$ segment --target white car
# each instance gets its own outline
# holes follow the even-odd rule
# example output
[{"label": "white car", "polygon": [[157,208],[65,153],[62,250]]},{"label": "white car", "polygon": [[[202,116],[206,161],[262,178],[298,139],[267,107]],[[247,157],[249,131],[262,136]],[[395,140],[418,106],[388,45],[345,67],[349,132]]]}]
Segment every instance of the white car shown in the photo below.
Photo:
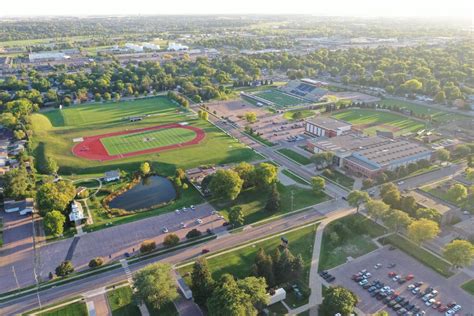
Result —
[{"label": "white car", "polygon": [[433,298],[432,298],[427,301],[425,303],[426,306],[430,306],[437,301]]},{"label": "white car", "polygon": [[410,284],[408,287],[409,290],[414,289],[416,287],[415,284]]},{"label": "white car", "polygon": [[162,231],[163,233],[167,233],[170,231],[165,227],[163,227]]},{"label": "white car", "polygon": [[185,228],[188,226],[183,222],[180,223],[181,228]]},{"label": "white car", "polygon": [[180,214],[180,210],[178,209],[176,209],[175,212],[176,214]]},{"label": "white car", "polygon": [[382,265],[381,263],[377,263],[374,267],[374,269],[378,269],[383,266]]},{"label": "white car", "polygon": [[456,305],[451,309],[455,312],[457,312],[461,310],[462,308],[462,306],[458,304],[459,305]]},{"label": "white car", "polygon": [[396,184],[401,185],[402,185],[406,182],[403,181],[400,181]]},{"label": "white car", "polygon": [[202,220],[198,218],[197,220],[196,218],[196,223],[198,224],[202,224],[203,221]]},{"label": "white car", "polygon": [[363,275],[367,278],[373,277],[371,276],[373,275],[369,272],[368,272]]},{"label": "white car", "polygon": [[189,210],[185,207],[183,207],[182,210],[183,212],[187,212]]},{"label": "white car", "polygon": [[192,205],[189,207],[193,210],[195,210],[196,209],[194,205]]},{"label": "white car", "polygon": [[367,279],[363,279],[363,280],[359,282],[360,283],[358,284],[362,286],[368,283],[368,280]]},{"label": "white car", "polygon": [[396,275],[395,278],[394,276],[392,280],[394,281],[398,281],[401,277],[400,275]]}]

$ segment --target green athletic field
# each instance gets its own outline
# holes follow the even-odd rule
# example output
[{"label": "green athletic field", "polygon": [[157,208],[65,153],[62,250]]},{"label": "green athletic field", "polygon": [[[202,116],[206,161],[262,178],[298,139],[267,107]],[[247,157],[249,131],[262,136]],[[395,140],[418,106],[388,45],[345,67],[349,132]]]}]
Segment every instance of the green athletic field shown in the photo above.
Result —
[{"label": "green athletic field", "polygon": [[180,128],[167,128],[169,129],[164,129],[148,131],[102,138],[100,140],[102,144],[103,144],[109,155],[116,155],[139,151],[176,144],[182,143],[190,141],[196,137],[196,133],[192,130]]},{"label": "green athletic field", "polygon": [[270,89],[272,90],[267,90],[256,93],[255,95],[259,97],[267,100],[272,102],[276,105],[282,107],[296,105],[301,104],[306,102],[303,100],[284,93],[274,89]]},{"label": "green athletic field", "polygon": [[371,135],[375,134],[376,130],[385,131],[391,131],[396,135],[400,135],[411,132],[416,132],[426,128],[426,124],[422,122],[397,114],[389,112],[366,109],[348,109],[333,115],[333,117],[353,124],[355,127],[363,129],[364,133]]},{"label": "green athletic field", "polygon": [[[152,163],[154,169],[161,174],[172,174],[176,168],[191,168],[207,164],[221,164],[260,159],[259,155],[236,140],[228,136],[209,122],[197,119],[196,115],[191,112],[187,112],[166,97],[159,97],[115,103],[79,105],[32,114],[32,125],[34,133],[32,147],[38,169],[41,171],[45,164],[46,158],[50,157],[57,161],[61,174],[95,174],[118,168],[127,171],[135,172],[143,161],[148,161]],[[190,125],[202,129],[206,134],[205,139],[198,145],[160,152],[101,162],[84,159],[74,155],[71,150],[74,145],[73,139],[82,137],[99,135],[108,133],[149,127],[180,122],[186,122]],[[132,116],[145,116],[142,121],[131,122],[128,118]]]}]

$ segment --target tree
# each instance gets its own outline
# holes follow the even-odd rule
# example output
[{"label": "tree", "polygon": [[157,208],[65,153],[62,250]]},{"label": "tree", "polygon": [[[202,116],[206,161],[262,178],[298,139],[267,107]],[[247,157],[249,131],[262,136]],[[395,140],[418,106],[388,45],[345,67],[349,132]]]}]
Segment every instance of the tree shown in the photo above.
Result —
[{"label": "tree", "polygon": [[0,115],[0,124],[10,129],[13,129],[18,123],[18,119],[12,113],[8,112],[5,112]]},{"label": "tree", "polygon": [[257,120],[257,114],[254,112],[246,112],[245,114],[245,118],[247,122],[252,123],[256,122]]},{"label": "tree", "polygon": [[259,188],[264,189],[269,187],[277,181],[278,177],[278,167],[272,164],[266,163],[260,163],[255,170],[256,176],[256,184]]},{"label": "tree", "polygon": [[63,261],[55,270],[57,276],[64,277],[74,272],[74,267],[71,261],[67,260],[65,261]]},{"label": "tree", "polygon": [[451,187],[447,192],[451,199],[452,199],[457,202],[458,202],[466,198],[467,196],[467,190],[465,186],[459,183],[457,183],[452,186]]},{"label": "tree", "polygon": [[322,303],[320,307],[324,315],[335,315],[339,313],[344,316],[352,315],[355,306],[358,302],[357,296],[351,291],[342,287],[338,286],[336,287],[329,287],[326,292]]},{"label": "tree", "polygon": [[20,140],[24,139],[26,136],[25,132],[23,130],[19,129],[14,131],[14,135],[15,139]]},{"label": "tree", "polygon": [[418,208],[415,212],[415,217],[418,219],[423,219],[421,218],[427,219],[440,223],[442,217],[438,210],[431,208]]},{"label": "tree", "polygon": [[140,246],[140,251],[141,253],[145,253],[150,252],[156,249],[156,242],[152,240],[146,240],[142,242]]},{"label": "tree", "polygon": [[385,225],[393,231],[398,233],[402,228],[405,230],[412,221],[412,218],[405,212],[395,209],[391,209],[393,210],[388,211],[383,218],[384,222]]},{"label": "tree", "polygon": [[66,208],[76,195],[76,191],[74,185],[69,181],[59,181],[55,182],[48,182],[41,185],[37,192],[36,199],[39,209],[41,215],[44,216],[48,212],[54,210],[58,210],[65,214],[67,213]]},{"label": "tree", "polygon": [[56,175],[59,169],[59,168],[56,161],[53,158],[49,157],[48,156],[46,163],[46,172],[51,175]]},{"label": "tree", "polygon": [[202,114],[201,118],[206,121],[209,119],[209,113],[205,111],[202,113]]},{"label": "tree", "polygon": [[383,202],[384,202],[389,205],[393,208],[398,208],[400,205],[401,195],[399,190],[397,189],[399,188],[393,188],[383,193],[385,194],[381,195]]},{"label": "tree", "polygon": [[243,181],[243,187],[247,188],[248,187],[255,185],[256,179],[255,167],[253,165],[246,162],[242,162],[233,168],[233,169],[239,176]]},{"label": "tree", "polygon": [[241,207],[240,206],[236,206],[232,208],[229,213],[229,220],[230,224],[234,227],[238,227],[243,225],[245,221],[245,217]]},{"label": "tree", "polygon": [[434,100],[436,103],[443,104],[446,102],[446,95],[444,91],[442,90],[440,90],[435,96]]},{"label": "tree", "polygon": [[213,176],[209,185],[209,188],[215,197],[233,200],[239,195],[243,185],[243,181],[236,172],[232,170],[219,169]]},{"label": "tree", "polygon": [[443,256],[457,267],[463,267],[470,266],[474,258],[474,246],[471,242],[464,240],[454,240],[446,245],[443,251]]},{"label": "tree", "polygon": [[466,173],[465,178],[468,180],[472,182],[474,182],[474,168],[468,168],[470,167],[466,168],[465,173],[465,175]]},{"label": "tree", "polygon": [[315,194],[321,194],[325,187],[325,182],[324,178],[318,176],[316,177],[312,177],[311,181],[312,185],[312,189]]},{"label": "tree", "polygon": [[272,187],[272,189],[266,204],[265,209],[270,212],[274,213],[279,211],[280,209],[281,202],[280,201],[280,195],[276,184],[275,183]]},{"label": "tree", "polygon": [[215,283],[209,270],[207,259],[204,257],[199,257],[193,265],[193,269],[191,275],[191,289],[193,294],[193,298],[196,303],[201,306],[205,306],[207,300],[212,294],[215,284]]},{"label": "tree", "polygon": [[436,156],[438,160],[443,161],[448,161],[450,158],[450,152],[448,150],[444,149],[440,149],[436,151]]},{"label": "tree", "polygon": [[14,169],[5,174],[4,179],[4,196],[15,199],[21,199],[34,196],[34,189],[35,185],[32,178],[29,175],[25,167],[21,164],[20,168]]},{"label": "tree", "polygon": [[401,86],[402,89],[407,92],[413,93],[418,91],[422,89],[423,85],[419,80],[415,79],[412,79],[408,80],[404,83]]},{"label": "tree", "polygon": [[170,233],[164,238],[163,245],[166,247],[171,247],[175,246],[179,243],[180,239],[179,238],[176,234],[172,233]]},{"label": "tree", "polygon": [[311,159],[315,165],[317,169],[320,169],[325,168],[331,165],[333,161],[334,153],[330,152],[324,152],[320,153],[317,153],[312,156]]},{"label": "tree", "polygon": [[178,296],[174,278],[172,275],[172,266],[166,263],[159,262],[147,266],[137,272],[133,276],[133,286],[135,290],[134,296],[138,302],[143,301],[154,308],[158,310],[166,304],[175,300]]},{"label": "tree", "polygon": [[43,220],[44,225],[47,231],[51,234],[55,236],[61,236],[63,233],[64,229],[64,225],[66,221],[66,217],[60,212],[55,210],[52,211],[47,213]]},{"label": "tree", "polygon": [[150,164],[147,162],[143,162],[142,164],[141,162],[140,169],[140,173],[142,176],[146,176],[150,173],[151,169]]},{"label": "tree", "polygon": [[275,285],[275,279],[273,271],[273,264],[272,257],[266,254],[263,248],[260,248],[256,255],[254,260],[254,264],[252,267],[252,275],[260,277],[264,277],[267,283],[270,287]]},{"label": "tree", "polygon": [[347,197],[348,204],[353,207],[357,207],[357,212],[359,212],[359,206],[363,204],[370,200],[369,194],[367,192],[363,191],[353,190],[355,191],[351,191]]},{"label": "tree", "polygon": [[266,293],[266,284],[263,278],[250,277],[236,282],[233,276],[225,273],[221,278],[214,290],[212,296],[207,300],[208,314],[210,315],[221,316],[239,316],[243,315],[250,316],[257,316],[257,311],[255,305],[267,303],[267,297],[263,297],[262,293]]},{"label": "tree", "polygon": [[379,219],[385,216],[390,208],[387,204],[382,201],[378,200],[374,200],[370,199],[366,204],[367,214],[377,223],[378,219]]},{"label": "tree", "polygon": [[390,182],[383,184],[380,188],[380,196],[382,197],[389,191],[394,190],[398,190],[398,187],[394,184]]},{"label": "tree", "polygon": [[91,259],[88,265],[91,268],[99,267],[99,266],[103,265],[104,261],[103,258],[99,257],[98,257]]},{"label": "tree", "polygon": [[423,242],[434,238],[438,235],[440,231],[438,223],[430,220],[424,219],[419,219],[421,220],[416,220],[411,223],[408,227],[407,232],[409,238],[419,245]]},{"label": "tree", "polygon": [[200,237],[202,234],[203,233],[199,230],[195,228],[191,230],[186,234],[186,238],[188,239],[197,238],[195,237]]},{"label": "tree", "polygon": [[418,205],[415,198],[412,196],[402,196],[400,202],[400,209],[406,212],[412,216],[415,216],[416,210],[418,207]]}]

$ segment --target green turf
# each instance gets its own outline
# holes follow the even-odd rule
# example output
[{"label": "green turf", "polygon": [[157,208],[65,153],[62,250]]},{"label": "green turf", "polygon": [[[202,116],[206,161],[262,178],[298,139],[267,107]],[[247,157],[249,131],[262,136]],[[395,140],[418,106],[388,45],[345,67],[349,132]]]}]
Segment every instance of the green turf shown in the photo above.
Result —
[{"label": "green turf", "polygon": [[371,135],[375,135],[376,130],[385,131],[390,131],[397,135],[401,135],[407,133],[419,131],[426,128],[426,124],[406,117],[401,115],[389,112],[366,109],[348,109],[333,115],[334,118],[346,121],[352,124],[356,127],[363,129],[364,133]]},{"label": "green turf", "polygon": [[[356,258],[376,249],[376,244],[370,239],[382,235],[384,232],[382,227],[361,215],[360,214],[350,215],[330,223],[324,230],[321,248],[319,265],[318,270],[325,270],[333,268],[346,262],[348,257]],[[348,235],[344,237],[339,228],[341,224],[345,226]],[[332,233],[336,233],[340,239],[333,241],[330,237]],[[359,231],[354,229],[355,223],[358,223]]]},{"label": "green turf", "polygon": [[470,294],[474,296],[474,279],[472,279],[468,281],[461,285],[461,289],[462,288]]},{"label": "green turf", "polygon": [[281,302],[278,302],[267,307],[270,312],[270,315],[277,315],[279,316],[288,314],[288,310],[286,308]]},{"label": "green turf", "polygon": [[445,277],[449,277],[455,274],[451,270],[450,272],[451,265],[443,260],[434,255],[428,251],[418,246],[411,241],[396,234],[393,234],[380,240],[384,243],[389,243],[411,256],[426,266],[432,269]]},{"label": "green turf", "polygon": [[407,109],[412,111],[418,115],[431,115],[434,120],[440,122],[447,122],[455,120],[466,120],[470,117],[462,115],[428,107],[414,103],[406,101],[402,101],[394,99],[384,99],[378,103],[390,106],[396,106]]},{"label": "green turf", "polygon": [[355,181],[354,179],[336,170],[331,170],[331,174],[329,177],[328,175],[323,173],[323,177],[324,176],[342,186],[349,189],[352,189]]},{"label": "green turf", "polygon": [[109,155],[118,155],[165,146],[187,142],[192,140],[196,137],[196,133],[192,130],[180,128],[168,128],[164,129],[154,130],[128,134],[102,138],[100,140],[106,149]]},{"label": "green turf", "polygon": [[[161,174],[170,175],[174,172],[175,168],[191,168],[206,164],[220,164],[244,161],[250,161],[260,158],[254,151],[225,134],[210,123],[206,121],[195,119],[193,114],[184,112],[166,97],[159,97],[147,99],[115,103],[71,106],[62,110],[55,110],[32,115],[32,124],[34,132],[32,146],[38,168],[44,166],[47,157],[52,157],[58,162],[61,174],[95,174],[118,168],[127,171],[134,172],[144,160],[150,161],[154,169]],[[88,160],[74,156],[71,150],[74,144],[73,138],[96,135],[113,132],[156,126],[175,122],[187,122],[193,126],[203,129],[206,134],[205,139],[199,144],[178,149],[103,162]],[[130,122],[127,118],[131,116],[148,115],[142,121]]]},{"label": "green turf", "polygon": [[108,292],[107,296],[110,308],[113,316],[140,316],[141,314],[139,309],[137,305],[133,301],[133,295],[132,290],[129,286],[125,286]]},{"label": "green turf", "polygon": [[311,160],[305,156],[304,156],[293,150],[287,148],[283,148],[276,151],[296,162],[302,165],[307,165],[311,163]]},{"label": "green turf", "polygon": [[[227,216],[231,208],[235,206],[240,206],[245,216],[245,224],[253,223],[267,218],[272,216],[281,215],[293,211],[311,206],[322,202],[328,199],[328,196],[324,194],[315,195],[311,189],[304,189],[297,186],[285,186],[279,183],[278,188],[281,200],[281,206],[280,211],[273,213],[268,212],[264,209],[269,193],[263,192],[257,189],[252,189],[242,192],[235,201],[231,202],[216,200],[211,202],[216,209],[221,211],[224,216]],[[293,206],[291,196],[293,191]]]},{"label": "green turf", "polygon": [[256,93],[255,95],[259,97],[267,100],[274,103],[276,105],[282,107],[296,105],[301,104],[306,102],[299,98],[289,95],[278,90],[266,90]]},{"label": "green turf", "polygon": [[283,169],[281,172],[285,175],[287,176],[296,182],[300,184],[307,185],[311,185],[307,181],[303,179],[289,170],[287,169]]},{"label": "green turf", "polygon": [[284,118],[288,120],[292,120],[296,119],[294,117],[295,113],[300,112],[301,114],[301,118],[307,118],[315,115],[315,111],[311,110],[293,110],[289,111],[286,111],[283,115]]},{"label": "green turf", "polygon": [[69,304],[65,306],[57,308],[47,312],[38,313],[37,315],[42,316],[87,316],[88,314],[87,308],[85,303],[81,302],[77,302],[75,303]]}]

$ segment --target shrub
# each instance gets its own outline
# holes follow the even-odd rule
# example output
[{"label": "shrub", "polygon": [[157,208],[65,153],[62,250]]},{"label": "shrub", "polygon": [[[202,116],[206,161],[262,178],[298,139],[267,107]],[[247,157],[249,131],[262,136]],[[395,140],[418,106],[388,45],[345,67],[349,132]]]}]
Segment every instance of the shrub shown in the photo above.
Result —
[{"label": "shrub", "polygon": [[72,263],[73,262],[66,260],[68,261],[63,261],[55,270],[57,276],[63,277],[68,275],[74,272],[74,267]]},{"label": "shrub", "polygon": [[155,248],[156,250],[156,245],[155,241],[149,240],[144,240],[140,246],[140,251],[141,253],[145,253],[153,251]]},{"label": "shrub", "polygon": [[188,186],[185,182],[182,186],[183,191],[184,190],[187,190],[188,188]]},{"label": "shrub", "polygon": [[202,235],[202,232],[195,228],[195,229],[190,230],[186,235],[186,238],[189,239],[198,237]]},{"label": "shrub", "polygon": [[178,244],[180,239],[179,238],[176,234],[170,233],[172,234],[167,235],[164,239],[163,243],[165,247],[172,247]]},{"label": "shrub", "polygon": [[98,257],[91,259],[88,265],[91,269],[92,268],[98,267],[102,265],[104,261],[103,260],[101,257]]}]

